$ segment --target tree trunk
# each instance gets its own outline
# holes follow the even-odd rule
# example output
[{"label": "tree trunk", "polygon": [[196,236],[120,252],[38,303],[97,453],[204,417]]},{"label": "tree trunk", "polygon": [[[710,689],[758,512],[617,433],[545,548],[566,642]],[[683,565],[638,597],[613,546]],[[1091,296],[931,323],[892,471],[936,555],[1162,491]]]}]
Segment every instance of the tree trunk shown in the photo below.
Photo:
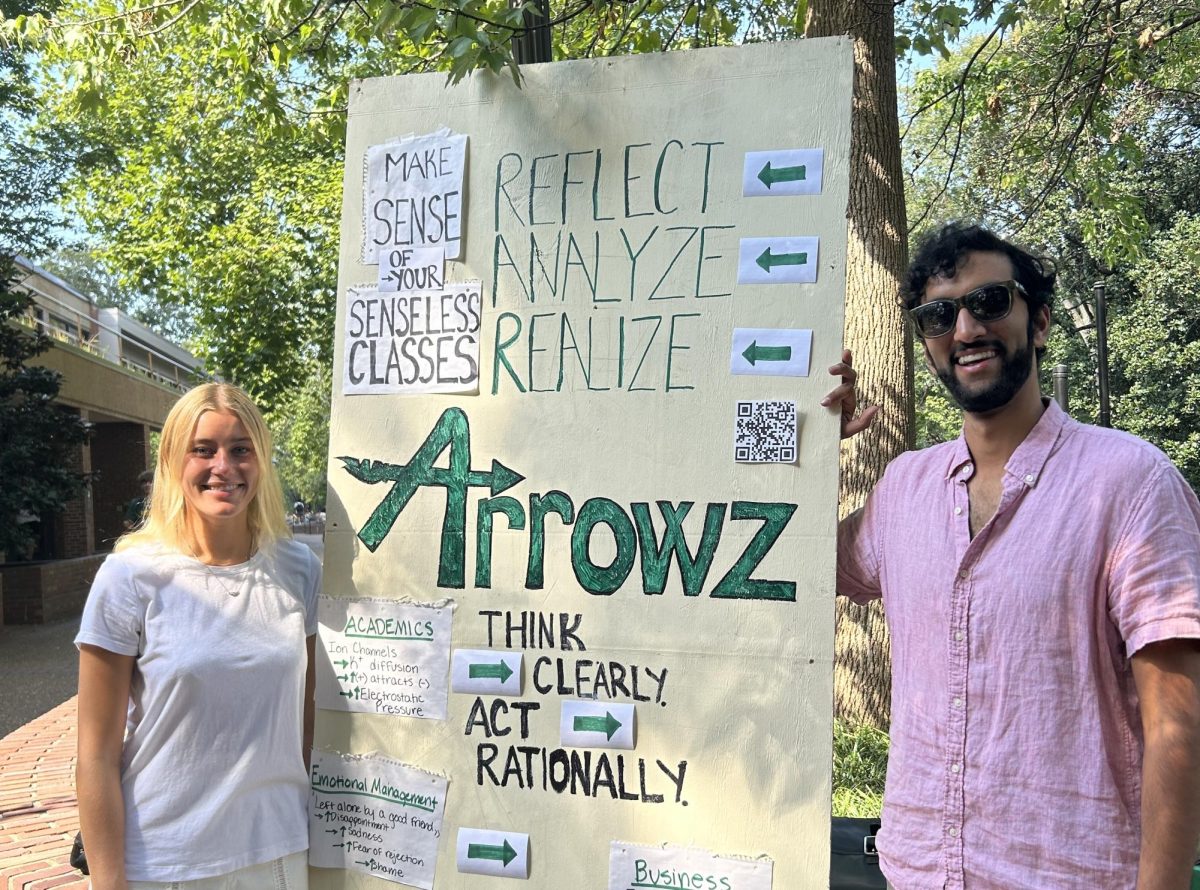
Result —
[{"label": "tree trunk", "polygon": [[[913,350],[905,319],[899,307],[899,288],[907,263],[907,230],[899,140],[892,4],[869,0],[809,0],[805,37],[848,35],[854,39],[855,55],[848,218],[849,226],[845,338],[859,373],[859,404],[879,404],[883,410],[870,430],[844,443],[841,458],[840,505],[843,516],[861,505],[891,459],[914,444]],[[867,723],[886,730],[890,720],[890,640],[879,603],[863,609],[839,597],[835,643],[835,715],[852,723]]]}]

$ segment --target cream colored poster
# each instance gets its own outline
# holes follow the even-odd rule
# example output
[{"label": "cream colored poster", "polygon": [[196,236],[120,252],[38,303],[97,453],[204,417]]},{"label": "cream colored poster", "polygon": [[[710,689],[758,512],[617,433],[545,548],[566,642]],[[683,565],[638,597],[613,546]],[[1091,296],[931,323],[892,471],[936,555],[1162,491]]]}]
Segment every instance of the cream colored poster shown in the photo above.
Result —
[{"label": "cream colored poster", "polygon": [[[541,890],[609,887],[612,846],[698,849],[759,866],[747,890],[827,887],[838,418],[818,405],[842,346],[852,54],[849,41],[835,39],[529,66],[522,90],[504,77],[477,74],[450,88],[442,74],[355,82],[348,127],[324,591],[334,598],[446,604],[451,621],[444,718],[320,710],[316,744],[328,752],[380,754],[449,780],[433,875],[436,890],[522,885]],[[373,169],[389,170],[388,194],[405,195],[403,229],[422,245],[446,229],[446,201],[425,201],[398,176],[428,176],[436,156],[389,160],[381,146],[416,145],[450,132],[465,146],[453,221],[462,223],[457,257],[445,251],[444,282],[479,281],[477,392],[342,392],[354,336],[350,300],[379,281],[363,217]],[[391,276],[399,302],[421,309],[371,320],[404,348],[381,373],[463,375],[452,339],[466,322],[445,305],[407,297],[403,277]],[[313,869],[315,887],[387,887],[386,879],[339,869]]]}]

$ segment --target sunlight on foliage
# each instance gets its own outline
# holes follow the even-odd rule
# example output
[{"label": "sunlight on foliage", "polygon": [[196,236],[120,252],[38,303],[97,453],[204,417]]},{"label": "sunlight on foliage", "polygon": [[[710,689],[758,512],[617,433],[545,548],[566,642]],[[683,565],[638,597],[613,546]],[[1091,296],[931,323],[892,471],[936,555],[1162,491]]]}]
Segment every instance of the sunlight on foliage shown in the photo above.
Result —
[{"label": "sunlight on foliage", "polygon": [[834,816],[874,817],[880,816],[890,739],[886,733],[866,725],[852,726],[840,720],[834,722],[833,750],[834,754],[832,812]]}]

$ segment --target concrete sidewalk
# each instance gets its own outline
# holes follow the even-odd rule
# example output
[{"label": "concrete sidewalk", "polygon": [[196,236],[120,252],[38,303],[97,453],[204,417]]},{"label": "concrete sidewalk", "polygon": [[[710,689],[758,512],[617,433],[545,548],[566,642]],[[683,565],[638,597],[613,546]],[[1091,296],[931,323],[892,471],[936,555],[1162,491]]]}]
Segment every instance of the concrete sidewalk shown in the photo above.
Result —
[{"label": "concrete sidewalk", "polygon": [[6,679],[0,686],[0,738],[5,737],[74,696],[77,691],[78,655],[73,640],[79,628],[79,617],[73,617],[62,621],[41,625],[7,626],[0,630],[0,674]]},{"label": "concrete sidewalk", "polygon": [[76,735],[76,698],[72,698],[0,740],[0,890],[87,890],[88,881],[68,864],[69,849],[79,827],[74,778]]}]

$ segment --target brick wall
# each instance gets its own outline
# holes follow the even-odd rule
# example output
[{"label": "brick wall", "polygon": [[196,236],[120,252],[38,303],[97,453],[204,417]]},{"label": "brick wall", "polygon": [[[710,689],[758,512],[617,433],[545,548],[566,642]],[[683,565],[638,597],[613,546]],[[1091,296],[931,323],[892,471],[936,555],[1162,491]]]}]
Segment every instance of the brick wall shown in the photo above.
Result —
[{"label": "brick wall", "polygon": [[94,522],[94,551],[101,552],[111,551],[112,543],[124,532],[123,523],[125,508],[129,501],[141,495],[136,476],[147,469],[150,451],[148,429],[144,424],[122,422],[118,423],[97,423],[91,441],[91,463],[93,471],[97,474],[92,486],[92,511]]},{"label": "brick wall", "polygon": [[0,563],[0,587],[3,591],[3,624],[41,624],[81,614],[94,575],[105,557],[102,553],[75,559],[28,563]]},{"label": "brick wall", "polygon": [[[54,519],[54,558],[69,559],[89,555],[95,552],[91,488],[83,489],[80,495],[67,503],[63,511]],[[92,469],[91,450],[88,444],[72,447],[68,450],[66,465],[70,471],[80,473],[90,473]],[[87,419],[86,412],[78,412]]]}]

